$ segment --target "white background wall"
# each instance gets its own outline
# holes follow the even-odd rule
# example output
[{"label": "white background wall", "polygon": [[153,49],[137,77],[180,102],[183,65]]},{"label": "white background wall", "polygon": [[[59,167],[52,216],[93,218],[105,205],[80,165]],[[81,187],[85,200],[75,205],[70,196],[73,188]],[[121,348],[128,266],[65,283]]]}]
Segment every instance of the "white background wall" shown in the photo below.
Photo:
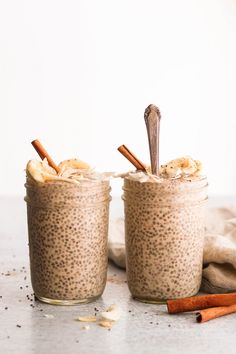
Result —
[{"label": "white background wall", "polygon": [[[202,160],[209,178],[211,194],[236,194],[236,101],[236,0],[144,0],[95,1],[61,0],[0,0],[0,160],[0,194],[24,194],[24,168],[28,159],[37,157],[29,142],[35,138],[39,138],[57,162],[68,157],[78,157],[87,161],[100,170],[128,170],[131,166],[115,149],[124,142],[146,163],[149,158],[143,111],[149,103],[156,103],[162,111],[161,132],[161,162],[186,154]],[[114,183],[114,194],[120,193],[119,185]]]}]

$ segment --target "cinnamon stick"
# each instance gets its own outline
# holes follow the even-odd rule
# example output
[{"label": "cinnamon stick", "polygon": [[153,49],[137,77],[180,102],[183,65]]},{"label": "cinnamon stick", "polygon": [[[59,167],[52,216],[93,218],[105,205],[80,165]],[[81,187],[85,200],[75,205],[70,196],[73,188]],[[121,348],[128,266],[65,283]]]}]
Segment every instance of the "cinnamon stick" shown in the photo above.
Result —
[{"label": "cinnamon stick", "polygon": [[167,304],[168,312],[171,314],[192,311],[199,310],[213,307],[217,307],[228,306],[236,304],[236,293],[230,293],[228,294],[213,294],[200,296],[196,296],[187,298],[172,300],[167,300]]},{"label": "cinnamon stick", "polygon": [[52,168],[56,170],[57,174],[60,171],[58,167],[52,159],[48,153],[39,141],[39,140],[35,139],[37,140],[33,140],[31,143],[39,155],[42,160],[45,158],[47,159],[48,163]]},{"label": "cinnamon stick", "polygon": [[229,306],[216,307],[205,309],[196,313],[196,320],[198,323],[202,323],[219,317],[236,312],[236,304]]},{"label": "cinnamon stick", "polygon": [[146,170],[146,168],[144,164],[124,145],[120,145],[117,150],[132,163],[137,170],[147,171]]}]

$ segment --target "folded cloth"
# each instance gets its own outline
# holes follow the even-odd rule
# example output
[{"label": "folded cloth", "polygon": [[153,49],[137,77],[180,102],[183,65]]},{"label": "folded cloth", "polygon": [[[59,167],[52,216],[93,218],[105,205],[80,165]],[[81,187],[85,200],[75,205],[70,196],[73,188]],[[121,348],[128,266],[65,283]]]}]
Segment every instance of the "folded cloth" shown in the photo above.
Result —
[{"label": "folded cloth", "polygon": [[[214,208],[208,209],[207,214],[206,230],[204,246],[203,265],[203,271],[201,289],[202,291],[210,293],[215,293],[236,292],[236,208]],[[109,259],[113,261],[118,266],[125,269],[125,253],[124,230],[124,218],[118,218],[112,221],[111,219],[109,233]]]},{"label": "folded cloth", "polygon": [[125,269],[126,265],[125,257],[126,257],[125,251],[124,230],[124,219],[122,218],[118,218],[114,220],[111,220],[109,227],[109,233],[108,252],[108,256],[110,260],[111,260],[118,266]]}]

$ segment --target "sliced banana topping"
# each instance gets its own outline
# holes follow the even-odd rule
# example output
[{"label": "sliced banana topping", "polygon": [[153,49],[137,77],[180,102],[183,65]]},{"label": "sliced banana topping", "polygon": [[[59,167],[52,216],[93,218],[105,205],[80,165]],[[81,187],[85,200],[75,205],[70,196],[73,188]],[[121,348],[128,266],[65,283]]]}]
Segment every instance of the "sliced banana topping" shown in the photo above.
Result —
[{"label": "sliced banana topping", "polygon": [[192,159],[192,158],[187,156],[187,157],[178,158],[169,162],[166,164],[161,166],[160,170],[160,174],[162,177],[173,178],[183,176],[200,176],[202,172],[202,165],[200,161]]},{"label": "sliced banana topping", "polygon": [[69,168],[72,169],[76,170],[77,169],[81,170],[86,169],[90,169],[91,167],[85,162],[81,160],[77,159],[68,159],[70,160],[65,160],[61,162],[58,166],[61,171],[64,171]]},{"label": "sliced banana topping", "polygon": [[114,322],[119,320],[121,315],[120,312],[120,310],[116,304],[114,304],[110,306],[105,311],[101,313],[101,318],[106,321],[114,321]]},{"label": "sliced banana topping", "polygon": [[44,182],[51,179],[55,178],[57,175],[56,171],[51,167],[48,164],[47,160],[45,158],[42,162],[35,159],[34,160],[30,160],[27,165],[26,168],[27,175],[32,177],[35,181],[40,182]]},{"label": "sliced banana topping", "polygon": [[64,178],[68,178],[74,180],[80,180],[92,175],[94,172],[90,166],[86,163],[78,159],[70,159],[61,162],[58,167],[59,167],[60,171],[58,175]]},{"label": "sliced banana topping", "polygon": [[36,181],[41,183],[53,180],[63,181],[73,183],[79,184],[83,180],[108,180],[111,176],[111,174],[102,174],[97,172],[90,167],[87,163],[82,161],[78,159],[73,159],[62,161],[59,165],[59,174],[53,168],[49,166],[46,158],[42,161],[34,160],[30,160],[27,165],[26,169],[27,175]]},{"label": "sliced banana topping", "polygon": [[196,165],[197,169],[195,173],[193,174],[196,176],[200,176],[202,173],[203,167],[201,161],[197,160],[195,160]]}]

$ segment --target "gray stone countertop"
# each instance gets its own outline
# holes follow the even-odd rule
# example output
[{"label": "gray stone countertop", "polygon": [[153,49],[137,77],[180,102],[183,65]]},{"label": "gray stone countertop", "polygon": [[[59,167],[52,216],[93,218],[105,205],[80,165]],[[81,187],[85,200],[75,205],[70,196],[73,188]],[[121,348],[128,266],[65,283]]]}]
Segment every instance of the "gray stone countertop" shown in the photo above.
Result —
[{"label": "gray stone countertop", "polygon": [[[125,272],[112,265],[109,266],[108,281],[103,297],[94,303],[74,306],[56,306],[44,304],[34,300],[30,279],[28,257],[26,220],[25,206],[22,198],[10,197],[0,197],[0,237],[1,241],[0,256],[0,353],[5,354],[11,353],[24,354],[37,353],[64,354],[123,353],[141,354],[164,353],[205,353],[228,353],[236,353],[236,314],[229,315],[203,324],[196,323],[194,313],[189,313],[168,316],[165,305],[151,305],[138,302],[131,298],[127,285]],[[74,320],[80,315],[92,315],[97,311],[97,317],[100,311],[114,303],[121,308],[121,318],[110,330],[101,327],[96,323],[89,323],[90,329],[82,329],[85,324]],[[121,205],[118,200],[114,200],[112,206],[112,217],[120,213]],[[224,204],[234,201],[225,198],[212,200],[212,204]],[[53,315],[52,319],[44,315]]]}]

